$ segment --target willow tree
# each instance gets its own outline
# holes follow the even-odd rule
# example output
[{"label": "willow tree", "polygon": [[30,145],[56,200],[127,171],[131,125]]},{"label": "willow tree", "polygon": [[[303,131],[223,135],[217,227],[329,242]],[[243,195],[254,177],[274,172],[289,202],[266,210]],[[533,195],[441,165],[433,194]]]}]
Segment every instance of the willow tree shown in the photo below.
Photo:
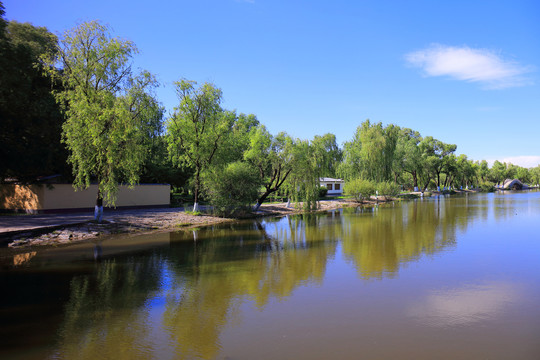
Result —
[{"label": "willow tree", "polygon": [[50,71],[63,82],[63,91],[57,93],[57,100],[63,107],[66,119],[63,128],[63,141],[70,152],[68,161],[73,165],[74,187],[86,189],[94,179],[98,183],[97,198],[100,205],[104,198],[109,204],[114,205],[119,182],[128,182],[131,186],[139,180],[139,172],[147,153],[146,146],[149,129],[155,121],[156,116],[162,113],[162,109],[152,95],[151,90],[158,85],[155,79],[148,71],[133,75],[130,62],[133,55],[137,53],[137,48],[132,42],[112,37],[107,27],[95,21],[82,24],[66,32],[61,40],[56,58],[49,59]]},{"label": "willow tree", "polygon": [[454,144],[447,144],[430,136],[426,136],[419,144],[422,152],[422,162],[424,166],[424,178],[425,182],[424,186],[424,190],[426,189],[431,179],[436,179],[437,187],[441,187],[441,178],[440,176],[444,169],[448,157],[455,152],[457,146]]},{"label": "willow tree", "polygon": [[352,141],[344,143],[344,162],[340,169],[340,173],[348,179],[359,177],[376,181],[386,181],[391,179],[394,162],[394,156],[399,135],[399,128],[392,124],[385,127],[380,123],[372,124],[369,120],[365,120],[357,129]]},{"label": "willow tree", "polygon": [[414,190],[418,192],[418,177],[422,167],[422,153],[419,144],[422,138],[419,132],[406,128],[402,128],[396,145],[396,152],[394,158],[395,173],[404,172],[410,174],[412,178]]},{"label": "willow tree", "polygon": [[268,131],[265,126],[260,126],[251,131],[250,136],[250,145],[248,149],[244,154],[244,159],[250,163],[257,170],[262,183],[264,187],[264,191],[260,195],[254,208],[256,212],[267,198],[270,195],[279,191],[287,179],[293,169],[293,156],[294,140],[287,134],[282,132],[273,137]]},{"label": "willow tree", "polygon": [[286,184],[289,192],[289,196],[297,204],[302,203],[303,209],[307,211],[318,209],[319,190],[320,184],[319,180],[320,176],[320,170],[318,166],[316,153],[317,149],[310,141],[297,139],[292,150],[293,156],[293,165],[291,174]]},{"label": "willow tree", "polygon": [[316,135],[311,142],[311,144],[316,161],[316,165],[320,177],[337,177],[337,169],[343,158],[343,153],[337,144],[335,134],[328,133],[322,136]]},{"label": "willow tree", "polygon": [[168,123],[168,145],[169,153],[173,162],[177,166],[187,166],[194,169],[194,204],[193,211],[197,211],[201,188],[202,172],[210,167],[231,128],[236,118],[236,113],[224,111],[221,107],[222,91],[211,83],[206,83],[199,87],[195,81],[182,80],[175,83],[177,95],[180,103]]}]

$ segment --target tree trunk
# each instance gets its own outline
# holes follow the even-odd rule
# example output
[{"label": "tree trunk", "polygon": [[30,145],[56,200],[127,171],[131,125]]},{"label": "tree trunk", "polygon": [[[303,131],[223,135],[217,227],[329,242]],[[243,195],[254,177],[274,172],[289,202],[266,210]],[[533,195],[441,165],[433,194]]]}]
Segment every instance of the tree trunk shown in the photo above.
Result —
[{"label": "tree trunk", "polygon": [[431,181],[431,177],[429,177],[426,182],[422,190],[422,193],[425,192],[425,191],[429,185],[430,181]]},{"label": "tree trunk", "polygon": [[254,207],[254,211],[258,211],[260,207],[262,204],[271,193],[276,191],[276,189],[266,189],[266,191],[261,195],[257,201],[256,205]]},{"label": "tree trunk", "polygon": [[416,190],[418,188],[418,184],[417,175],[416,171],[415,171],[411,172],[411,173],[413,177],[413,186]]},{"label": "tree trunk", "polygon": [[194,201],[193,212],[199,211],[198,210],[198,203],[200,184],[200,170],[201,169],[197,168],[195,176],[195,180],[194,197]]}]

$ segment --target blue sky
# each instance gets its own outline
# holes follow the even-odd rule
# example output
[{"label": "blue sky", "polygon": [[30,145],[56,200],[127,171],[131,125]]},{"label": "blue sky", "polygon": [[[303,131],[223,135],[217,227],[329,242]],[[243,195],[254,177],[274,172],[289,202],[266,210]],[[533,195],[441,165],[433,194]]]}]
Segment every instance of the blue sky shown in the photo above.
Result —
[{"label": "blue sky", "polygon": [[188,1],[60,0],[3,0],[7,19],[45,27],[61,36],[64,31],[84,21],[99,20],[112,28],[114,35],[134,41],[140,52],[134,59],[134,65],[153,72],[163,84],[156,94],[170,113],[178,103],[172,82],[181,78],[213,82],[223,90],[225,108],[255,115],[273,134],[284,130],[295,137],[306,139],[329,132],[335,134],[340,144],[351,139],[356,129],[365,119],[415,129],[421,133],[458,146],[457,151],[474,160],[501,160],[528,167],[540,164],[540,2],[535,0],[483,1],[362,1],[196,0]]}]

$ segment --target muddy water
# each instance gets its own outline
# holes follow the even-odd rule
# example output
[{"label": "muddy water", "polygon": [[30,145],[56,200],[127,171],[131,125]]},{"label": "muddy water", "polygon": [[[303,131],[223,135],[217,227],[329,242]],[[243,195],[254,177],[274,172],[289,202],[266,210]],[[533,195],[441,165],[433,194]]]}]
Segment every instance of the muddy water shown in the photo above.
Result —
[{"label": "muddy water", "polygon": [[5,359],[433,359],[540,359],[540,191],[496,194],[441,197],[365,209],[346,209],[318,215],[286,217],[207,228],[196,231],[113,238],[99,242],[63,247],[13,252],[1,249],[0,358]]}]

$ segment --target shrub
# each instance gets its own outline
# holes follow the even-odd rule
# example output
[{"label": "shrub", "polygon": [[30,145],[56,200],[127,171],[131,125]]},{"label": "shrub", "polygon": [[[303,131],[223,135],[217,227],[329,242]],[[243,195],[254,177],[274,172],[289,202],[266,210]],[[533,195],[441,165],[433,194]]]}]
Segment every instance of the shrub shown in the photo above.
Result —
[{"label": "shrub", "polygon": [[360,202],[369,197],[375,193],[375,183],[369,180],[364,179],[360,178],[357,178],[352,180],[346,181],[344,187],[344,192],[349,195],[354,196],[356,200]]},{"label": "shrub", "polygon": [[319,188],[319,198],[323,198],[327,195],[328,189],[326,187],[322,186],[320,187]]},{"label": "shrub", "polygon": [[393,197],[397,196],[400,192],[400,186],[392,182],[386,181],[382,182],[381,182],[376,185],[376,189],[379,193],[379,195]]},{"label": "shrub", "polygon": [[259,194],[258,191],[261,185],[259,177],[254,169],[246,163],[242,162],[235,162],[228,165],[220,171],[209,172],[204,175],[203,180],[206,194],[209,198],[215,213],[219,215],[229,216],[233,216],[243,211],[249,211],[250,206],[257,200]]},{"label": "shrub", "polygon": [[491,182],[484,181],[479,184],[480,191],[483,192],[493,192],[496,190],[494,186]]}]

